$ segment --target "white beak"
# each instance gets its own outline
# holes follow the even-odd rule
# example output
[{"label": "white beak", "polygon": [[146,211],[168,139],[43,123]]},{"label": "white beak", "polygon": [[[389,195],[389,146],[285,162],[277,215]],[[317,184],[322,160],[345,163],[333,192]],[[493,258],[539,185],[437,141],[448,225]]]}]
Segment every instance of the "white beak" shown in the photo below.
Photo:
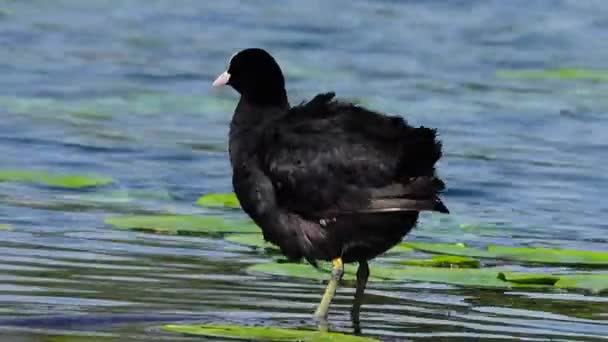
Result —
[{"label": "white beak", "polygon": [[217,87],[227,85],[230,79],[230,74],[226,71],[224,72],[218,76],[212,84],[213,87]]}]

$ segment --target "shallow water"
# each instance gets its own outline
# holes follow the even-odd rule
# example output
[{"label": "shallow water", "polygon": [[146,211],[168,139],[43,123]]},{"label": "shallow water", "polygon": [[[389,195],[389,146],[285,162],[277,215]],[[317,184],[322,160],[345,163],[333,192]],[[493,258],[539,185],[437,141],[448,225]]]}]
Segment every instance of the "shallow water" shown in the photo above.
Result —
[{"label": "shallow water", "polygon": [[[569,248],[608,251],[605,191],[608,187],[606,158],[608,123],[608,83],[579,80],[541,80],[499,77],[499,70],[561,68],[608,69],[608,4],[601,1],[308,1],[204,1],[134,0],[121,2],[98,0],[4,0],[0,2],[0,168],[42,170],[58,173],[95,174],[114,178],[114,184],[97,189],[67,190],[34,184],[0,183],[0,224],[11,224],[12,230],[0,230],[0,335],[2,341],[38,341],[61,335],[115,338],[119,340],[201,340],[158,330],[161,323],[204,322],[291,327],[315,327],[310,317],[324,285],[319,282],[246,274],[245,267],[269,257],[212,237],[174,236],[115,230],[103,223],[105,217],[128,213],[209,213],[194,203],[203,193],[230,191],[230,172],[226,152],[227,125],[237,98],[232,91],[209,89],[212,80],[236,49],[258,45],[273,51],[286,73],[292,104],[324,91],[335,90],[339,95],[384,111],[402,114],[413,124],[438,127],[446,152],[439,169],[449,187],[445,197],[452,216],[425,215],[409,240]],[[602,295],[470,289],[438,284],[402,282],[370,284],[362,314],[362,333],[386,340],[487,340],[590,341],[608,337],[608,297]],[[331,312],[333,330],[352,332],[348,313],[353,291],[349,286],[341,288]]]}]

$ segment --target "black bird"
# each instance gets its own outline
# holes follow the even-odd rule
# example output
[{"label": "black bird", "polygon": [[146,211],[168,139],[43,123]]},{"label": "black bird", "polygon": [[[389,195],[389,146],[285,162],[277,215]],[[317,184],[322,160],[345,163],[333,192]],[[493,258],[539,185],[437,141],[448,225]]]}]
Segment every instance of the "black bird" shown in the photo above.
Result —
[{"label": "black bird", "polygon": [[353,104],[335,99],[335,93],[318,94],[309,102],[291,108],[286,94],[284,77],[278,64],[267,51],[257,48],[241,50],[230,59],[228,69],[213,82],[213,86],[231,85],[241,96],[230,124],[229,148],[233,174],[233,187],[243,209],[262,230],[266,240],[280,247],[282,253],[291,260],[304,258],[316,267],[316,260],[332,261],[333,269],[331,279],[315,314],[318,320],[326,322],[328,308],[343,273],[343,263],[358,262],[357,285],[352,312],[353,322],[358,325],[360,308],[369,273],[368,261],[394,246],[415,226],[420,211],[449,212],[438,196],[445,184],[435,175],[435,164],[441,156],[441,145],[433,128],[412,127],[401,117],[384,115]]}]

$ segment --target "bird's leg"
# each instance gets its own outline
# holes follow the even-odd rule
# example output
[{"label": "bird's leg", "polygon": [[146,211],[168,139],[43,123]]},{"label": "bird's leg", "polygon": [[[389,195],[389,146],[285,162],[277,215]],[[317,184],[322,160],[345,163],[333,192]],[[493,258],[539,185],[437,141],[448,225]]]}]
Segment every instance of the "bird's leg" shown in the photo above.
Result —
[{"label": "bird's leg", "polygon": [[327,330],[327,318],[329,306],[335,294],[338,284],[342,278],[344,271],[344,266],[341,258],[337,258],[332,260],[333,267],[332,272],[331,278],[326,288],[325,292],[319,305],[314,315],[320,324],[320,330]]},{"label": "bird's leg", "polygon": [[367,283],[369,275],[369,267],[368,262],[364,260],[359,262],[359,265],[357,273],[356,288],[355,296],[351,313],[351,319],[354,327],[355,333],[360,333],[360,312],[361,306],[363,302],[363,297],[364,293]]}]

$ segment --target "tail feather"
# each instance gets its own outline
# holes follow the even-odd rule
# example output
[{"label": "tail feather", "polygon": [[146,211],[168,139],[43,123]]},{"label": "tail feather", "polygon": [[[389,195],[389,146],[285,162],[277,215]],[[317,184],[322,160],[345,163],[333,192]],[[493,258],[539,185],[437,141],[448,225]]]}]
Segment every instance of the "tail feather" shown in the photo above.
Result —
[{"label": "tail feather", "polygon": [[415,128],[411,128],[403,139],[404,143],[404,148],[403,153],[400,159],[400,164],[398,168],[401,174],[411,177],[422,176],[430,176],[434,171],[435,163],[441,158],[442,152],[442,144],[437,138],[437,133],[435,129],[422,126]]}]

